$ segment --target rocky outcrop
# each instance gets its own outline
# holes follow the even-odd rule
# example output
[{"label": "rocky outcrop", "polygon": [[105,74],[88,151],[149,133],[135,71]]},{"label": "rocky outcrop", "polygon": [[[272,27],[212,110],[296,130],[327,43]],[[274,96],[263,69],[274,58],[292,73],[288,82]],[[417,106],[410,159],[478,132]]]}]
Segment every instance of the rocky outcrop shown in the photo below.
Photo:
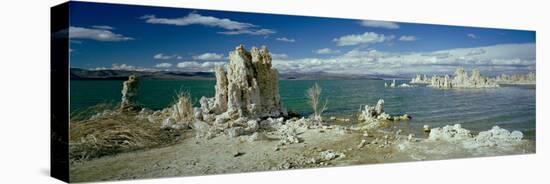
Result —
[{"label": "rocky outcrop", "polygon": [[452,126],[448,125],[444,127],[437,128],[431,129],[428,140],[433,141],[442,141],[460,143],[462,144],[464,148],[475,148],[484,147],[503,146],[507,146],[517,144],[521,142],[523,135],[520,131],[513,131],[511,132],[505,129],[495,126],[490,130],[481,132],[475,136],[472,135],[469,130],[462,128],[460,124],[456,124]]},{"label": "rocky outcrop", "polygon": [[455,72],[454,76],[445,75],[443,76],[437,76],[435,75],[430,78],[426,77],[426,75],[420,76],[422,75],[416,75],[416,77],[411,80],[411,83],[422,84],[428,84],[429,87],[444,89],[459,88],[494,88],[499,86],[495,80],[491,78],[482,76],[478,69],[473,69],[470,77],[463,67],[459,67]]},{"label": "rocky outcrop", "polygon": [[384,83],[385,87],[394,88],[396,87],[396,81],[394,78],[391,83],[389,85],[386,83]]},{"label": "rocky outcrop", "polygon": [[408,120],[412,118],[412,117],[407,114],[402,115],[392,116],[384,112],[384,101],[383,99],[379,99],[379,100],[375,106],[372,106],[366,105],[363,107],[362,105],[359,111],[358,119],[361,125],[361,129],[371,129],[378,128],[383,125],[386,121],[397,121]]},{"label": "rocky outcrop", "polygon": [[227,68],[227,72],[221,67],[215,68],[216,76],[216,93],[214,98],[205,98],[201,99],[201,108],[203,112],[209,115],[213,114],[218,115],[223,114],[227,117],[234,120],[242,117],[253,118],[278,117],[287,115],[286,109],[283,108],[280,98],[278,84],[278,71],[272,67],[271,60],[271,56],[267,48],[263,47],[260,49],[253,47],[249,52],[245,50],[244,46],[240,45],[233,51],[229,53],[230,62]]},{"label": "rocky outcrop", "polygon": [[456,124],[452,126],[448,125],[443,127],[434,128],[430,130],[429,138],[427,139],[436,141],[438,140],[449,141],[456,141],[473,138],[469,130],[462,128],[460,124]]},{"label": "rocky outcrop", "polygon": [[495,78],[496,82],[500,84],[536,84],[536,74],[533,72],[529,72],[531,73],[523,74],[516,74],[510,75],[504,74],[500,75]]},{"label": "rocky outcrop", "polygon": [[122,93],[122,97],[120,106],[120,110],[125,111],[129,111],[138,109],[138,106],[136,100],[138,93],[139,82],[136,76],[135,75],[131,75],[127,81],[123,82],[123,88],[121,92]]},{"label": "rocky outcrop", "polygon": [[413,84],[430,84],[431,80],[431,79],[428,78],[425,74],[423,75],[417,74],[416,77],[412,78],[410,83]]}]

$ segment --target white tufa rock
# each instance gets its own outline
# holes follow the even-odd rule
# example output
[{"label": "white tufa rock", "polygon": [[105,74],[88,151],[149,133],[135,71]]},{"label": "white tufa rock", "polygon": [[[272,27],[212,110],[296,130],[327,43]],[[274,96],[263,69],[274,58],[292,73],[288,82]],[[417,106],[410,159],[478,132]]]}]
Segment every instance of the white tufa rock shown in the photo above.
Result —
[{"label": "white tufa rock", "polygon": [[280,99],[278,84],[278,71],[272,68],[271,60],[271,56],[267,48],[263,47],[260,49],[253,47],[249,52],[245,50],[244,46],[240,45],[233,51],[229,55],[230,62],[226,72],[222,66],[215,69],[216,75],[216,93],[214,99],[201,99],[201,106],[206,112],[215,114],[226,113],[233,119],[240,117],[257,118],[286,116],[287,112],[282,106]]},{"label": "white tufa rock", "polygon": [[479,145],[480,146],[494,146],[506,144],[512,144],[517,143],[517,142],[522,140],[524,134],[519,131],[513,131],[511,132],[505,129],[501,128],[497,126],[495,126],[490,130],[481,132],[475,137],[474,138],[475,143]]},{"label": "white tufa rock", "polygon": [[499,87],[496,79],[485,77],[481,75],[478,69],[472,69],[472,75],[468,77],[468,74],[462,66],[457,69],[452,77],[448,75],[442,76],[437,76],[435,75],[430,78],[425,77],[427,76],[421,77],[420,75],[416,75],[416,77],[411,80],[411,83],[428,84],[429,87],[445,89],[456,88],[492,88]]},{"label": "white tufa rock", "polygon": [[471,135],[469,130],[462,128],[460,124],[456,124],[452,126],[448,125],[444,127],[440,128],[434,128],[430,130],[429,139],[432,140],[453,141],[458,141],[467,139],[472,138],[472,135]]},{"label": "white tufa rock", "polygon": [[123,88],[121,92],[122,93],[122,97],[120,106],[120,110],[125,111],[129,111],[134,110],[138,107],[137,106],[136,100],[138,92],[139,82],[136,76],[135,75],[131,75],[128,80],[123,82]]},{"label": "white tufa rock", "polygon": [[320,152],[320,156],[322,160],[327,161],[328,161],[339,158],[345,158],[345,154],[331,150],[328,150]]}]

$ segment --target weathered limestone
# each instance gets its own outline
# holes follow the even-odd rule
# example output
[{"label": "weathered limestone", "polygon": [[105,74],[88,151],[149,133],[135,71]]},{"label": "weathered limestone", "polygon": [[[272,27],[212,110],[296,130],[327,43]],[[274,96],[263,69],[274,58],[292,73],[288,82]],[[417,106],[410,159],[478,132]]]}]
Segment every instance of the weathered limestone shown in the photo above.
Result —
[{"label": "weathered limestone", "polygon": [[428,140],[433,141],[442,141],[453,142],[462,144],[464,148],[472,149],[482,147],[505,146],[517,144],[522,141],[523,135],[520,131],[513,131],[511,132],[505,129],[495,126],[490,130],[481,132],[475,136],[472,135],[469,130],[462,128],[460,124],[456,124],[452,126],[448,125],[444,127],[431,129]]},{"label": "weathered limestone", "polygon": [[475,143],[474,146],[487,146],[492,147],[490,146],[505,145],[514,144],[522,140],[524,134],[519,131],[513,131],[511,132],[505,129],[503,129],[497,126],[495,126],[490,130],[481,132],[475,137],[474,138]]},{"label": "weathered limestone", "polygon": [[434,140],[452,141],[456,141],[473,138],[472,137],[472,135],[471,135],[469,130],[462,128],[460,124],[456,124],[452,126],[448,125],[443,127],[434,128],[430,130],[429,138],[427,139]]},{"label": "weathered limestone", "polygon": [[230,119],[234,120],[241,117],[254,118],[277,117],[286,116],[287,112],[281,104],[278,85],[278,71],[271,66],[271,56],[267,48],[263,47],[260,49],[253,47],[249,52],[245,50],[244,46],[240,45],[233,51],[229,53],[230,62],[227,68],[227,72],[221,67],[215,68],[216,76],[216,93],[213,99],[205,98],[201,99],[201,108],[204,113],[215,114],[226,114]]},{"label": "weathered limestone", "polygon": [[413,84],[428,84],[432,81],[425,75],[423,75],[417,74],[415,78],[412,78],[410,83]]},{"label": "weathered limestone", "polygon": [[121,92],[122,94],[122,100],[120,106],[120,110],[124,111],[128,111],[135,110],[138,108],[136,101],[137,96],[138,92],[139,82],[136,76],[135,75],[131,75],[127,81],[123,82],[123,88]]},{"label": "weathered limestone", "polygon": [[397,121],[404,120],[408,120],[412,118],[410,115],[406,114],[399,116],[393,116],[393,117],[388,114],[384,112],[384,100],[380,98],[375,107],[367,105],[364,106],[364,110],[361,106],[360,110],[360,113],[358,117],[358,120],[364,122],[372,122],[378,120],[392,120]]},{"label": "weathered limestone", "polygon": [[529,72],[531,73],[523,74],[519,74],[509,75],[503,74],[495,78],[496,82],[500,84],[536,84],[536,74],[533,72]]},{"label": "weathered limestone", "polygon": [[454,76],[452,77],[448,75],[442,76],[438,76],[434,75],[433,77],[427,78],[426,76],[422,77],[420,75],[416,75],[416,77],[411,80],[411,83],[424,84],[428,84],[429,87],[444,89],[459,88],[494,88],[499,86],[494,79],[482,76],[477,68],[472,70],[472,75],[468,77],[468,74],[463,67],[459,67],[455,72]]}]

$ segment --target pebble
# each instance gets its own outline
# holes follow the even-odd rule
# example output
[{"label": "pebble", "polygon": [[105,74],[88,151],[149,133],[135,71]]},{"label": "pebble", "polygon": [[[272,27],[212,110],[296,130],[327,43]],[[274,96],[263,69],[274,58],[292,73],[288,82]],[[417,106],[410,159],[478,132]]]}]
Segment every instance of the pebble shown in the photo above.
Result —
[{"label": "pebble", "polygon": [[408,139],[408,141],[412,141],[414,137],[414,134],[409,134],[408,137],[407,141]]},{"label": "pebble", "polygon": [[233,153],[233,157],[238,157],[244,155],[244,153],[242,152],[237,152],[239,151]]},{"label": "pebble", "polygon": [[430,126],[428,125],[423,125],[423,128],[424,132],[430,132]]}]

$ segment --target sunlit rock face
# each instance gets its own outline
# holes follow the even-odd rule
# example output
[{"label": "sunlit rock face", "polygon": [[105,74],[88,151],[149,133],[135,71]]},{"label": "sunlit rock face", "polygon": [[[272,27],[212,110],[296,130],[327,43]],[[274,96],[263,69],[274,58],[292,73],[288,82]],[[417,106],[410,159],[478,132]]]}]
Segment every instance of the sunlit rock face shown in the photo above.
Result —
[{"label": "sunlit rock face", "polygon": [[131,75],[127,81],[123,82],[123,88],[121,92],[122,93],[122,97],[120,106],[120,110],[125,111],[135,110],[138,108],[136,100],[138,92],[139,82],[139,81],[136,76],[132,75]]},{"label": "sunlit rock face", "polygon": [[245,50],[244,46],[240,45],[233,51],[229,55],[230,62],[227,68],[227,72],[221,67],[215,68],[216,78],[216,93],[213,99],[201,98],[201,107],[204,112],[218,114],[223,114],[231,119],[237,119],[241,117],[253,118],[278,117],[287,115],[286,109],[283,108],[280,100],[279,89],[278,87],[279,83],[278,79],[279,75],[277,70],[273,68],[271,63],[272,59],[268,49],[264,47],[260,49],[254,47],[249,51]]}]

